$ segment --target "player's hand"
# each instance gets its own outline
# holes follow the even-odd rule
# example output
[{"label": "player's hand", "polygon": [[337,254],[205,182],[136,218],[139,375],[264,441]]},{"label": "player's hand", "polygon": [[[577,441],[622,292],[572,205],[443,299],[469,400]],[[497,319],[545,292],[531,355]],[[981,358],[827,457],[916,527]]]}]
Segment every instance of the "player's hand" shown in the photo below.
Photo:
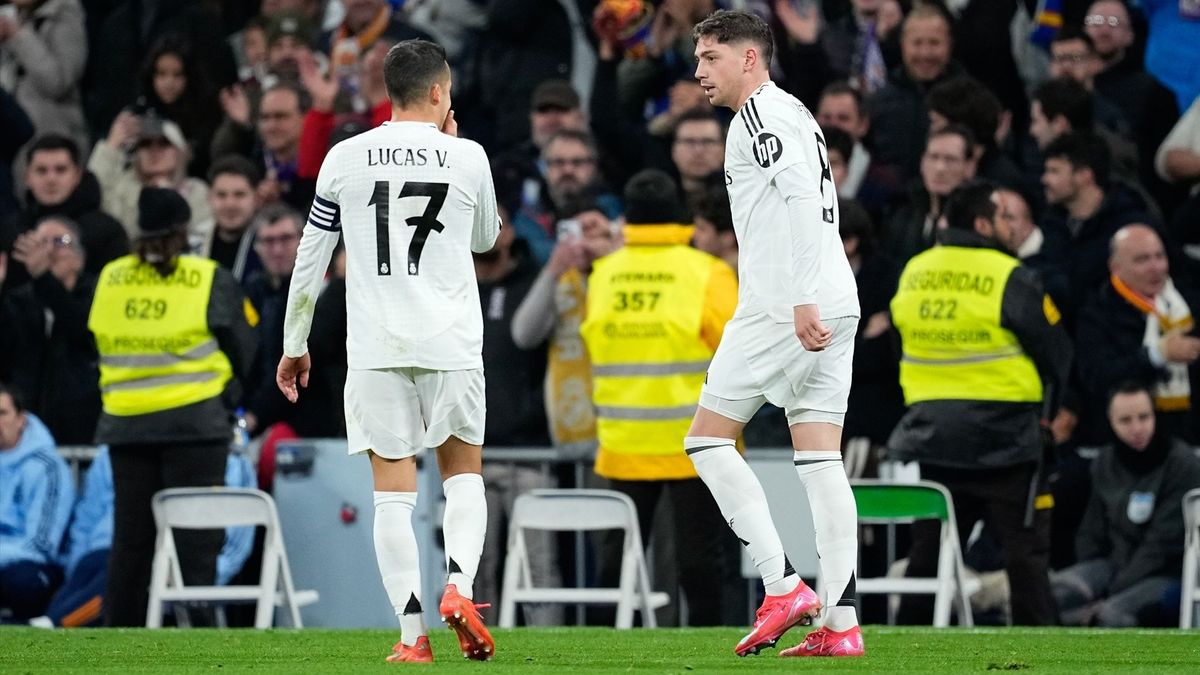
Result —
[{"label": "player's hand", "polygon": [[832,331],[820,321],[819,310],[816,304],[796,305],[793,309],[795,332],[806,351],[820,351],[824,349],[831,343]]},{"label": "player's hand", "polygon": [[454,116],[454,110],[450,109],[441,127],[441,131],[446,134],[452,136],[457,137],[458,129],[457,123]]},{"label": "player's hand", "polygon": [[276,382],[279,389],[291,403],[295,403],[298,399],[297,382],[301,388],[307,388],[311,366],[310,354],[306,353],[300,357],[295,358],[284,355],[281,359],[277,369]]}]

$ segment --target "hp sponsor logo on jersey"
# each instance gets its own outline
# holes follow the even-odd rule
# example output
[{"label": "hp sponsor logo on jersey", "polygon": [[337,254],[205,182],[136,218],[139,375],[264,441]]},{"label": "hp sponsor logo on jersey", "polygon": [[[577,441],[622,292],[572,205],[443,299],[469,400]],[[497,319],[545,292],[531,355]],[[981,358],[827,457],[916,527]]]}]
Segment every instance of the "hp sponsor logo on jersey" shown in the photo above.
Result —
[{"label": "hp sponsor logo on jersey", "polygon": [[756,140],[752,148],[755,159],[761,167],[766,168],[779,159],[783,150],[782,143],[778,137],[768,132],[763,132]]}]

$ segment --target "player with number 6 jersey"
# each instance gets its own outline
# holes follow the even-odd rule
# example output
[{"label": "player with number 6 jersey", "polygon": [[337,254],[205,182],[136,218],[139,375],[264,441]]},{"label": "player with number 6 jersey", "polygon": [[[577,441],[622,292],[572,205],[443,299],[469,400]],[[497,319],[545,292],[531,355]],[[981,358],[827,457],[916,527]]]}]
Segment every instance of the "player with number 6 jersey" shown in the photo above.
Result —
[{"label": "player with number 6 jersey", "polygon": [[277,370],[277,385],[293,403],[306,383],[311,365],[306,343],[324,274],[340,235],[346,246],[348,339],[345,402],[348,451],[369,455],[374,482],[374,543],[382,580],[402,629],[387,662],[428,662],[434,660],[422,617],[421,575],[412,518],[417,498],[415,456],[425,448],[435,448],[445,496],[444,523],[447,581],[438,611],[457,635],[464,658],[490,660],[496,648],[471,597],[488,523],[481,460],[486,407],[482,363],[483,324],[472,255],[492,248],[500,228],[489,160],[479,144],[458,138],[450,98],[451,73],[442,47],[420,39],[397,43],[384,58],[384,80],[392,106],[392,121],[334,146],[323,163],[292,277],[284,329],[284,353]]}]

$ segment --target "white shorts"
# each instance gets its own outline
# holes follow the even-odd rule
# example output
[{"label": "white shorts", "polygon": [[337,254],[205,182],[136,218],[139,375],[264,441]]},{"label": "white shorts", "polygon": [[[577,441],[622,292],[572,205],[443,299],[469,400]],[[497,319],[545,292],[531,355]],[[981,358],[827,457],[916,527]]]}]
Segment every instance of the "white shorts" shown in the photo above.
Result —
[{"label": "white shorts", "polygon": [[709,410],[745,424],[766,401],[785,410],[789,425],[808,422],[824,422],[841,426],[844,421],[851,381],[854,342],[858,321],[857,316],[824,320],[833,333],[831,344],[820,352],[807,352],[797,338],[792,323],[776,323],[764,314],[750,317],[736,317],[727,324],[720,344],[710,365],[698,404]]},{"label": "white shorts", "polygon": [[370,450],[384,458],[397,459],[417,455],[423,448],[438,448],[452,435],[469,444],[481,445],[484,437],[486,411],[484,374],[482,369],[445,371],[416,368],[395,368],[375,370],[348,370],[344,393],[348,450],[353,455]]}]

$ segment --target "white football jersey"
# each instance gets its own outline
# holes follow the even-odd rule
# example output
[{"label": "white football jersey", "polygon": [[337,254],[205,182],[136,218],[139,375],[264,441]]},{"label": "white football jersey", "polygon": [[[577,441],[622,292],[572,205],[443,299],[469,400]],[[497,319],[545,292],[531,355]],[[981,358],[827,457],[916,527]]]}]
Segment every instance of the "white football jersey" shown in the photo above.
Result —
[{"label": "white football jersey", "polygon": [[[859,316],[856,282],[840,241],[837,197],[829,167],[823,134],[807,107],[769,81],[755,91],[738,112],[730,126],[727,138],[725,173],[738,249],[739,300],[737,314],[747,316],[766,313],[775,322],[792,323],[794,305],[817,303],[822,319]],[[775,181],[782,171],[795,166],[803,171],[801,192],[789,196],[800,199],[804,222],[791,222],[786,197]]]},{"label": "white football jersey", "polygon": [[388,122],[379,127],[342,142],[331,149],[320,169],[313,206],[302,238],[290,289],[285,326],[285,354],[295,357],[305,353],[316,298],[339,232],[344,240],[347,259],[348,366],[353,369],[413,367],[441,370],[482,368],[482,317],[472,253],[490,250],[500,228],[489,160],[479,144],[444,134],[433,124],[414,122]]}]

